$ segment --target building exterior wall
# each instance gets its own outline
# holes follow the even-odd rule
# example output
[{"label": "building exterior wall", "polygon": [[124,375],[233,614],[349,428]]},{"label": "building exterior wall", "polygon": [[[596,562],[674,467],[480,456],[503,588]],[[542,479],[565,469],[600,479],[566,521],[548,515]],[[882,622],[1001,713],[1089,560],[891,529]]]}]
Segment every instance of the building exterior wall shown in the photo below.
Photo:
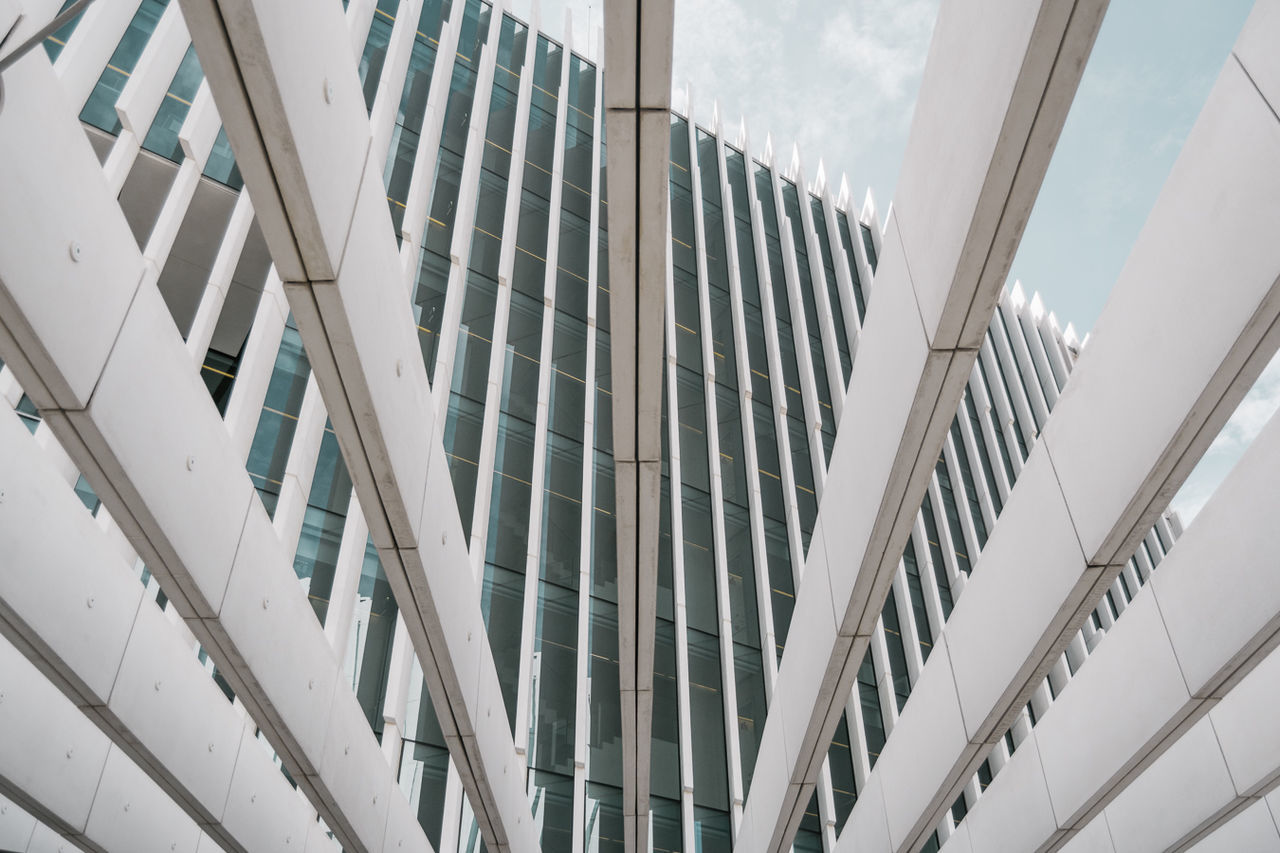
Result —
[{"label": "building exterior wall", "polygon": [[[546,850],[622,850],[622,809],[605,181],[600,69],[596,63],[482,0],[343,0],[401,250],[450,470],[513,735],[528,764],[528,793]],[[873,307],[881,219],[869,195],[859,209],[844,182],[834,193],[822,174],[807,182],[797,153],[785,166],[769,144],[754,152],[745,134],[672,115],[662,513],[653,740],[653,849],[728,851],[753,776],[758,742],[780,663],[839,421],[862,324]],[[478,850],[479,837],[374,548],[307,360],[175,1],[99,5],[49,38],[45,46],[107,171],[140,246],[160,271],[159,286],[268,511],[354,692],[433,845],[440,849]],[[1084,344],[1017,285],[1000,300],[794,847],[830,851]],[[1156,568],[1181,528],[1170,516],[1153,529],[1027,708],[969,785],[930,844],[940,845]],[[55,459],[104,532],[129,549],[88,485],[60,451],[35,407],[5,369],[0,391]],[[139,560],[139,580],[163,607],[166,598]],[[210,662],[206,667],[232,703],[234,694]]]}]

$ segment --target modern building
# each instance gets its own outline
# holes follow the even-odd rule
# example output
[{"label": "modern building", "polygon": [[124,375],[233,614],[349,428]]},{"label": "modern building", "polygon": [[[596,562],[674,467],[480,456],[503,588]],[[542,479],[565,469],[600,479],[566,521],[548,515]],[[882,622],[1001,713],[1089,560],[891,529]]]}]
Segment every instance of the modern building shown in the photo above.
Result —
[{"label": "modern building", "polygon": [[[611,4],[601,36],[616,90],[597,57],[484,0],[343,0],[294,9],[266,0],[0,0],[0,129],[0,390],[15,412],[0,424],[0,849],[611,851],[1175,849],[1280,849],[1280,727],[1267,720],[1280,680],[1273,654],[1280,586],[1249,566],[1264,553],[1280,437],[1271,427],[1187,533],[1167,502],[1276,349],[1280,255],[1256,242],[1280,221],[1280,63],[1265,46],[1280,30],[1280,2],[1260,1],[1093,336],[1084,340],[1005,276],[1106,3],[944,2],[897,201],[891,209],[718,117],[706,128],[670,108],[670,4]],[[12,65],[5,55],[61,12],[71,14]],[[978,10],[1004,22],[973,40],[957,19]],[[1206,305],[1192,298],[1211,270],[1223,283]],[[965,63],[980,51],[1022,62]]]}]

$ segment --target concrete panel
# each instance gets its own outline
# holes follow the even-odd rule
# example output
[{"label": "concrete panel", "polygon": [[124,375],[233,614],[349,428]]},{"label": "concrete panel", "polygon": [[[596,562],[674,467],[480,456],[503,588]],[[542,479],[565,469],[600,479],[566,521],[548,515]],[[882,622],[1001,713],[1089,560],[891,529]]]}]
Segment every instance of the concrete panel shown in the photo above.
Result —
[{"label": "concrete panel", "polygon": [[[832,714],[830,709],[844,705],[841,698],[850,690],[857,671],[844,672],[853,637],[840,637],[830,609],[831,593],[828,587],[819,529],[815,529],[811,545],[806,577],[798,593],[793,621],[806,629],[790,633],[782,670],[774,689],[768,720],[776,721],[773,727],[786,745],[786,764],[771,773],[785,770],[793,784],[812,781],[837,723],[838,713]],[[772,735],[767,721],[764,741]]]},{"label": "concrete panel", "polygon": [[[625,0],[611,3],[604,10],[604,48],[610,72],[604,79],[604,100],[606,109],[634,111],[637,105],[637,76],[640,71],[637,34],[639,25],[640,0]],[[611,147],[614,137],[611,125],[608,134]],[[628,117],[628,123],[634,124],[634,117]],[[614,199],[614,195],[610,193],[609,198]]]},{"label": "concrete panel", "polygon": [[838,840],[837,853],[879,853],[893,849],[890,839],[880,776],[872,774],[863,790],[859,792],[857,805],[860,809],[855,808]]},{"label": "concrete panel", "polygon": [[0,324],[22,351],[3,354],[38,407],[87,405],[144,271],[142,259],[77,118],[45,58],[37,50],[5,71],[5,104],[0,116],[0,186],[6,188],[0,200],[0,267]]},{"label": "concrete panel", "polygon": [[1116,850],[1125,853],[1141,853],[1163,851],[1200,825],[1205,804],[1226,802],[1234,799],[1235,791],[1209,721],[1203,719],[1187,732],[1124,791],[1105,812],[1107,821]]},{"label": "concrete panel", "polygon": [[1280,497],[1275,488],[1275,473],[1280,467],[1280,419],[1272,419],[1197,517],[1170,557],[1180,568],[1177,572],[1156,571],[1151,582],[1182,671],[1192,692],[1197,696],[1222,695],[1229,687],[1237,669],[1265,645],[1275,644],[1274,634],[1280,626],[1280,575],[1257,569],[1272,562],[1274,551],[1272,537],[1267,535],[1280,508]]},{"label": "concrete panel", "polygon": [[119,722],[114,730],[133,733],[141,760],[159,778],[172,777],[182,796],[204,820],[219,821],[236,762],[243,722],[230,708],[226,697],[196,660],[191,645],[181,641],[164,613],[149,601],[142,605],[105,714]]},{"label": "concrete panel", "polygon": [[640,0],[638,4],[637,21],[639,30],[640,52],[637,58],[638,92],[638,105],[641,109],[662,111],[664,122],[668,121],[666,114],[671,102],[674,0]]},{"label": "concrete panel", "polygon": [[1074,615],[1076,597],[1091,586],[1094,573],[1084,570],[1084,558],[1044,445],[1035,446],[971,577],[946,627],[945,635],[969,736],[982,739],[990,736],[1050,649],[1051,645]]},{"label": "concrete panel", "polygon": [[[423,846],[422,829],[413,808],[405,797],[391,791],[388,796],[388,808],[387,821],[384,837],[383,853],[402,853],[416,849],[430,850]],[[326,846],[317,848],[336,851],[340,848],[335,842],[331,842]]]},{"label": "concrete panel", "polygon": [[1274,49],[1274,37],[1280,30],[1280,3],[1275,0],[1256,0],[1233,51],[1234,56],[1273,111],[1280,107],[1280,61]]},{"label": "concrete panel", "polygon": [[[916,836],[928,829],[925,819],[936,809],[930,808],[940,789],[952,789],[964,781],[954,766],[954,756],[965,754],[967,741],[965,724],[947,663],[948,647],[944,634],[930,658],[939,660],[939,665],[925,668],[915,685],[891,736],[887,741],[877,764],[889,834],[894,843],[893,849],[900,849]],[[860,797],[854,812],[863,807]],[[954,800],[953,794],[947,804]]]},{"label": "concrete panel", "polygon": [[[664,338],[662,334],[670,248],[668,205],[670,115],[664,111],[639,113],[637,210],[636,339],[636,457],[638,461],[661,461],[661,418],[663,385]],[[626,354],[614,346],[611,364]],[[658,506],[655,502],[649,510],[656,516]],[[644,8],[646,18],[650,15],[647,3]]]},{"label": "concrete panel", "polygon": [[[227,831],[242,842],[247,850],[302,850],[310,827],[316,825],[314,811],[289,785],[261,784],[280,774],[271,759],[267,745],[257,738],[252,727],[246,727],[241,736],[231,790],[226,802],[223,824]],[[333,853],[340,848],[337,842],[327,839],[328,844],[317,848]]]},{"label": "concrete panel", "polygon": [[[887,595],[887,584],[879,571],[885,546],[884,534],[874,526],[881,508],[896,512],[897,507],[881,507],[890,486],[908,479],[911,465],[897,459],[905,438],[900,419],[887,413],[910,412],[915,402],[915,386],[903,378],[930,375],[930,355],[912,290],[909,272],[896,227],[892,221],[886,235],[885,252],[877,285],[877,297],[869,311],[860,350],[883,353],[883,358],[855,360],[849,387],[858,387],[862,398],[875,400],[886,417],[846,419],[838,436],[820,508],[821,517],[829,518],[826,551],[832,602],[843,634],[870,633],[863,616],[873,623],[880,610],[870,605],[876,592]],[[885,492],[867,487],[868,483],[886,483]],[[884,370],[883,364],[895,364],[894,371]]]},{"label": "concrete panel", "polygon": [[34,484],[40,478],[53,479],[57,473],[16,416],[0,415],[0,479],[4,484],[4,500],[0,501],[0,553],[5,554],[5,570],[0,572],[0,617],[5,635],[13,642],[40,645],[44,657],[58,661],[57,674],[73,689],[78,703],[104,704],[121,662],[143,591],[124,568],[113,563],[111,572],[82,558],[101,537],[92,520],[72,492],[58,483],[59,490],[38,489]]},{"label": "concrete panel", "polygon": [[1273,784],[1280,775],[1280,731],[1276,725],[1276,708],[1280,698],[1280,653],[1273,651],[1211,710],[1209,716],[1236,789],[1243,793],[1256,793]]},{"label": "concrete panel", "polygon": [[[273,743],[279,751],[288,752],[304,775],[313,776],[323,749],[331,698],[338,669],[308,600],[294,574],[283,570],[288,561],[264,509],[255,499],[248,516],[218,623],[206,623],[209,629],[233,639],[237,665],[224,673],[233,683],[244,678],[253,678],[253,689],[235,691],[247,702],[263,696],[271,705],[253,710],[278,721],[278,725],[263,727],[290,737],[292,744]],[[280,629],[284,625],[290,626],[287,635]]]},{"label": "concrete panel", "polygon": [[324,787],[332,796],[335,803],[346,804],[343,812],[358,837],[373,851],[382,849],[391,793],[400,796],[392,775],[386,772],[386,763],[361,708],[351,697],[344,685],[339,685],[327,714],[328,724],[318,787]]},{"label": "concrete panel", "polygon": [[[1276,281],[1280,266],[1280,246],[1272,238],[1280,223],[1280,126],[1237,64],[1228,63],[1209,97],[1139,237],[1044,434],[1085,551],[1095,563],[1127,558],[1274,352],[1274,343],[1258,346],[1280,309]],[[1170,253],[1167,248],[1191,234],[1206,251]],[[1208,280],[1221,282],[1212,301],[1199,298]],[[1097,412],[1126,411],[1124,419],[1098,418]]]},{"label": "concrete panel", "polygon": [[[987,797],[980,798],[963,823],[968,826],[972,849],[982,851],[1043,849],[1046,840],[1056,838],[1058,825],[1050,799],[1034,732],[1012,756],[996,779],[1010,794],[1001,804],[1008,806],[1003,810],[984,809]],[[948,842],[948,852],[953,848]]]},{"label": "concrete panel", "polygon": [[30,842],[26,849],[27,853],[67,853],[73,846],[74,842],[69,841],[45,824],[37,823]]},{"label": "concrete panel", "polygon": [[980,342],[1032,206],[1105,9],[1107,1],[1036,4],[1014,1],[963,0],[940,7],[904,159],[901,185],[895,201],[929,338],[937,348],[974,347]]},{"label": "concrete panel", "polygon": [[1280,850],[1280,835],[1265,801],[1256,801],[1190,849],[1196,853],[1240,853],[1247,850],[1256,853],[1273,853]]},{"label": "concrete panel", "polygon": [[[68,415],[111,487],[119,491],[130,512],[113,514],[156,573],[172,572],[176,583],[168,586],[169,595],[203,617],[217,613],[238,544],[228,532],[240,529],[251,501],[257,505],[252,485],[243,472],[243,461],[236,457],[207,389],[196,373],[157,290],[149,285],[140,288],[87,411]],[[104,484],[89,471],[90,480],[96,485]]]},{"label": "concrete panel", "polygon": [[111,749],[104,766],[85,833],[96,844],[107,850],[126,850],[141,853],[196,853],[202,831],[184,811],[159,789],[143,771],[118,749]]},{"label": "concrete panel", "polygon": [[0,730],[6,734],[0,741],[0,788],[26,810],[39,814],[45,823],[56,823],[58,829],[82,831],[86,825],[110,745],[106,737],[7,641],[0,641],[0,684],[4,684],[0,701]]},{"label": "concrete panel", "polygon": [[[203,65],[207,56],[221,55],[206,72],[246,184],[255,192],[254,204],[283,280],[330,280],[335,277],[348,233],[371,136],[360,83],[347,42],[347,32],[341,9],[334,4],[298,17],[289,6],[243,0],[183,0],[182,7]],[[221,73],[220,63],[228,49],[234,50],[241,88],[237,91]],[[287,261],[296,250],[300,254],[305,276]],[[217,23],[209,32],[200,32],[211,14]],[[270,183],[261,174],[263,158]],[[285,228],[277,217],[281,212],[287,221]]]},{"label": "concrete panel", "polygon": [[[1190,712],[1189,695],[1163,627],[1155,598],[1148,594],[1137,596],[1095,654],[1045,714],[1035,732],[1055,810],[1066,827],[1078,821],[1090,807],[1109,793],[1110,787],[1147,755]],[[1118,701],[1130,696],[1139,701]]]},{"label": "concrete panel", "polygon": [[36,828],[37,820],[16,804],[0,795],[0,849],[20,851],[25,850]]}]

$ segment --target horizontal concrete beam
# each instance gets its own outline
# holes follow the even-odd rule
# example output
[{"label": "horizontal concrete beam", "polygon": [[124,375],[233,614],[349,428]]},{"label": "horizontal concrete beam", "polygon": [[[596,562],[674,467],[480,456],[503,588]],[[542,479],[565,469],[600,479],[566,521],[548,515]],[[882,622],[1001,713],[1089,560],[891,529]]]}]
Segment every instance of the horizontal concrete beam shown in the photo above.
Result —
[{"label": "horizontal concrete beam", "polygon": [[1102,18],[1106,0],[1067,3],[983,2],[959,0],[941,6],[905,158],[897,203],[887,223],[872,302],[849,383],[848,398],[859,402],[843,415],[797,601],[785,655],[764,732],[736,849],[742,853],[786,850],[790,845],[889,589],[914,519],[962,394]]},{"label": "horizontal concrete beam", "polygon": [[225,675],[292,775],[347,850],[381,850],[385,840],[403,841],[413,850],[429,847],[351,691],[343,686],[341,671],[292,569],[292,556],[282,546],[155,285],[157,272],[145,263],[78,120],[42,55],[32,55],[6,71],[6,101],[0,122],[0,226],[0,353],[191,629]]},{"label": "horizontal concrete beam", "polygon": [[[1280,343],[1280,248],[1270,236],[1280,227],[1280,127],[1273,111],[1234,57],[1222,73],[1130,255],[1099,322],[1013,491],[936,646],[850,819],[851,839],[879,839],[873,849],[905,850],[922,841],[1009,726],[1252,384]],[[1255,16],[1240,44],[1245,45],[1263,22]],[[1204,281],[1215,281],[1213,299],[1205,299]],[[1269,55],[1259,68],[1276,64]]]},{"label": "horizontal concrete beam", "polygon": [[317,6],[301,17],[290,7],[264,0],[181,0],[198,53],[285,290],[375,545],[422,666],[443,732],[489,851],[536,851],[538,840],[523,782],[526,768],[512,738],[475,586],[432,399],[385,196],[381,153],[373,149],[370,125],[342,11],[336,4]]}]

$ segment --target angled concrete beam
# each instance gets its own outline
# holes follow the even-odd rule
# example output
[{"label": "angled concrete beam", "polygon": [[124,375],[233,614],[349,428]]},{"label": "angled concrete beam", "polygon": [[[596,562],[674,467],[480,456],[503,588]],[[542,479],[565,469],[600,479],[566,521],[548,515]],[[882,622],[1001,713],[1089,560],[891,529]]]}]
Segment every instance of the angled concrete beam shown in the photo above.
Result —
[{"label": "angled concrete beam", "polygon": [[[1251,704],[1253,715],[1273,713],[1273,698],[1280,693],[1280,657],[1269,650],[1280,640],[1280,577],[1258,568],[1267,565],[1275,548],[1271,521],[1280,510],[1280,497],[1274,486],[1280,467],[1280,419],[1274,419],[1253,444],[1092,656],[1038,723],[967,816],[971,851],[1054,849],[1085,826],[1205,715],[1232,720],[1231,730],[1249,732],[1239,715]],[[1232,772],[1232,779],[1263,782],[1280,768],[1280,750],[1250,749],[1247,738],[1237,751],[1251,759],[1250,773]],[[1266,729],[1265,717],[1256,721],[1257,730]],[[1246,678],[1258,666],[1257,678]]]},{"label": "angled concrete beam", "polygon": [[440,722],[489,851],[536,851],[538,841],[523,783],[526,768],[514,745],[468,559],[467,550],[407,292],[382,181],[383,157],[371,145],[371,131],[341,9],[335,4],[311,7],[306,14],[269,0],[181,0],[198,53],[285,290],[374,541],[427,680]]},{"label": "angled concrete beam", "polygon": [[[59,837],[59,849],[72,846],[91,851],[178,851],[196,853],[203,835],[200,827],[89,719],[7,641],[0,638],[0,680],[4,698],[0,705],[0,792]],[[306,836],[299,836],[291,846],[275,848],[303,850]],[[0,827],[11,819],[4,813]],[[28,832],[33,835],[37,828],[32,824]]]},{"label": "angled concrete beam", "polygon": [[1106,7],[1106,0],[1079,0],[1074,3],[960,0],[942,4],[904,161],[898,201],[888,223],[876,279],[876,295],[867,318],[847,396],[859,405],[845,414],[837,440],[796,606],[792,630],[767,721],[736,850],[781,852],[790,845],[892,581],[913,520],[951,423]]},{"label": "angled concrete beam", "polygon": [[197,637],[219,666],[294,778],[347,850],[378,850],[403,841],[411,850],[429,847],[350,689],[298,582],[291,557],[282,546],[203,383],[196,372],[155,283],[157,271],[145,262],[76,116],[43,56],[31,55],[6,71],[6,101],[0,120],[0,230],[7,236],[0,244],[0,353]]},{"label": "angled concrete beam", "polygon": [[[1280,129],[1269,99],[1245,70],[1269,69],[1280,91],[1280,65],[1265,45],[1275,38],[1277,2],[1268,2],[1255,13],[1211,94],[1135,246],[1095,330],[1009,499],[881,757],[850,818],[851,838],[880,838],[886,849],[903,850],[922,840],[1009,726],[1274,353],[1280,340],[1280,249],[1270,237],[1280,226]],[[1211,300],[1204,297],[1206,280],[1215,282]]]},{"label": "angled concrete beam", "polygon": [[670,104],[674,9],[672,0],[616,0],[605,5],[604,39],[607,65],[604,94],[608,148],[607,166],[612,393],[616,495],[620,684],[623,739],[624,827],[627,853],[648,850],[648,828],[661,467],[661,428],[665,287],[667,273],[670,119]]},{"label": "angled concrete beam", "polygon": [[254,729],[224,696],[161,610],[146,598],[134,570],[117,556],[94,521],[16,416],[0,415],[0,475],[6,498],[0,505],[0,551],[6,554],[7,568],[0,576],[0,632],[19,649],[183,810],[226,850],[286,849],[305,838],[317,814],[298,796],[256,740]]},{"label": "angled concrete beam", "polygon": [[[1280,808],[1280,729],[1275,724],[1275,700],[1280,691],[1280,653],[1272,652],[1206,715],[1179,736],[1098,815],[1060,848],[1067,853],[1139,853],[1209,849],[1244,851],[1277,849],[1275,825],[1269,834],[1245,816],[1259,803],[1274,810]],[[1241,837],[1260,837],[1265,843],[1228,846],[1225,842]],[[976,843],[980,833],[976,825],[969,831]],[[968,850],[963,842],[955,849]]]}]

